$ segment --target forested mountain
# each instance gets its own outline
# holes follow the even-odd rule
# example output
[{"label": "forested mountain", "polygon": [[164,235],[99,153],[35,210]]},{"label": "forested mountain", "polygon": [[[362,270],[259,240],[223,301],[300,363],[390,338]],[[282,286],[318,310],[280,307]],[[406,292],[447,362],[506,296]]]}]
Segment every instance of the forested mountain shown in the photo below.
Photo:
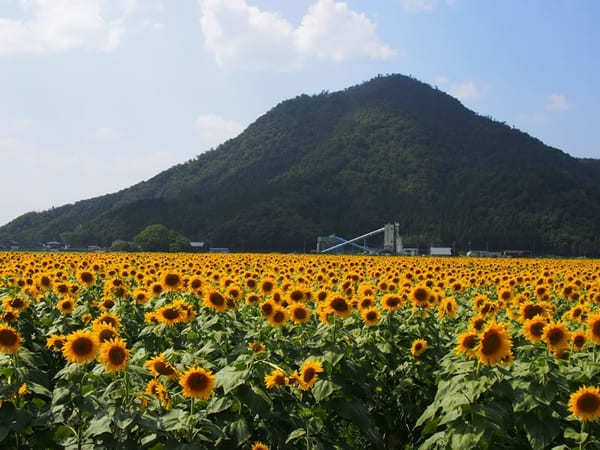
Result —
[{"label": "forested mountain", "polygon": [[516,129],[477,114],[463,106],[458,100],[428,85],[402,75],[381,76],[339,92],[304,95],[283,102],[253,122],[242,134],[186,163],[172,167],[149,180],[119,192],[38,213],[28,213],[0,228],[0,241],[14,240],[31,244],[65,237],[76,244],[108,244],[117,239],[130,239],[148,224],[160,223],[191,238],[242,251],[289,251],[313,248],[316,236],[335,233],[349,237],[380,227],[386,222],[399,221],[406,242],[423,245],[456,243],[457,248],[526,249],[562,255],[600,255],[600,161],[576,159]]}]

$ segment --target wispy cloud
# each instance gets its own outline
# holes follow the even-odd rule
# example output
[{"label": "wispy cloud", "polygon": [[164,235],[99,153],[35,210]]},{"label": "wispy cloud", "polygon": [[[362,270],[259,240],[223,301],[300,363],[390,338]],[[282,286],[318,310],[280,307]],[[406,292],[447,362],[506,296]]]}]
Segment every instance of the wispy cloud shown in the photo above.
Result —
[{"label": "wispy cloud", "polygon": [[453,96],[457,98],[462,101],[476,100],[481,98],[485,94],[485,89],[480,86],[470,79],[466,81],[452,84],[449,92]]},{"label": "wispy cloud", "polygon": [[545,108],[548,111],[552,112],[561,111],[565,111],[570,110],[572,106],[567,100],[566,95],[562,94],[554,93],[548,97],[547,102]]},{"label": "wispy cloud", "polygon": [[0,55],[23,53],[63,52],[75,49],[82,49],[109,52],[119,47],[125,34],[132,30],[143,28],[149,16],[162,12],[162,2],[157,0],[22,0],[18,4],[20,8],[18,17],[0,17]]}]

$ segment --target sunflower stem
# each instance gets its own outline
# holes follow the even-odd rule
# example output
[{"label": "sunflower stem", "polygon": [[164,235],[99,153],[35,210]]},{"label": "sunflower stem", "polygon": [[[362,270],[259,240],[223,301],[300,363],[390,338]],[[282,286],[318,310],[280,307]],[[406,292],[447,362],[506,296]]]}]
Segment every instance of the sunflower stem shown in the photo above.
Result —
[{"label": "sunflower stem", "polygon": [[584,448],[583,445],[586,439],[585,440],[586,436],[584,435],[585,427],[585,421],[582,421],[581,424],[580,439],[579,450],[581,450]]}]

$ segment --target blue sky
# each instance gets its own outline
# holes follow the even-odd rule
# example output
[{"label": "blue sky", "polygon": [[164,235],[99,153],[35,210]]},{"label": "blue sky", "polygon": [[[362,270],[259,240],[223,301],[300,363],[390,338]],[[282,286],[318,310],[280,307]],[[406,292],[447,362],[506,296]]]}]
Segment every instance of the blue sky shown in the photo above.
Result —
[{"label": "blue sky", "polygon": [[408,73],[459,98],[469,108],[519,128],[574,156],[600,158],[600,129],[597,122],[600,33],[594,24],[600,22],[600,2],[589,0],[337,0],[0,0],[0,193],[0,225],[30,210],[41,210],[127,187],[179,162],[183,162],[234,136],[280,101],[300,94],[341,89],[367,80],[380,73]]}]

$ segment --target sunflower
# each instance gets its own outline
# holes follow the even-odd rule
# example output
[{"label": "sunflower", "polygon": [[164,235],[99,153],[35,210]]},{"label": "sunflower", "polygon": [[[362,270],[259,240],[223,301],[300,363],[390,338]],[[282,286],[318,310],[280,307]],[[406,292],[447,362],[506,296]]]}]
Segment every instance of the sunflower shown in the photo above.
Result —
[{"label": "sunflower", "polygon": [[81,318],[82,322],[87,325],[90,321],[92,317],[90,313],[86,313],[81,316]]},{"label": "sunflower", "polygon": [[98,305],[99,308],[104,309],[108,309],[112,308],[116,304],[115,300],[111,297],[105,297]]},{"label": "sunflower", "polygon": [[261,315],[262,313],[263,317],[268,318],[273,314],[275,307],[274,303],[271,300],[267,300],[260,305]]},{"label": "sunflower", "polygon": [[478,345],[479,335],[475,332],[470,330],[460,334],[457,339],[458,344],[455,350],[457,354],[464,354],[469,357],[475,357],[475,351]]},{"label": "sunflower", "polygon": [[504,302],[508,302],[514,297],[510,288],[505,287],[498,290],[498,299],[504,301]]},{"label": "sunflower", "polygon": [[51,335],[46,341],[46,347],[53,350],[54,351],[61,351],[66,341],[66,336],[62,335],[51,334]]},{"label": "sunflower", "polygon": [[537,343],[541,341],[543,336],[544,327],[548,324],[541,316],[537,315],[532,318],[525,321],[522,328],[523,335],[532,343]]},{"label": "sunflower", "polygon": [[100,346],[99,361],[105,365],[105,370],[112,372],[118,372],[124,370],[127,364],[131,352],[126,347],[126,342],[118,337],[105,342]]},{"label": "sunflower", "polygon": [[163,306],[156,311],[156,316],[160,323],[164,323],[168,326],[173,326],[174,324],[183,322],[187,314],[183,312],[181,308],[172,304]]},{"label": "sunflower", "polygon": [[300,389],[305,390],[305,391],[311,389],[318,379],[319,375],[318,374],[323,372],[322,364],[318,361],[312,360],[307,360],[303,365],[300,370]]},{"label": "sunflower", "polygon": [[145,393],[151,396],[158,398],[163,405],[166,410],[170,409],[170,400],[168,392],[164,385],[154,378],[153,380],[149,381],[146,387]]},{"label": "sunflower", "polygon": [[600,314],[594,314],[589,316],[587,323],[589,330],[589,337],[595,344],[600,345]]},{"label": "sunflower", "polygon": [[161,375],[165,376],[172,380],[178,379],[179,375],[176,370],[174,366],[169,363],[165,358],[163,354],[152,358],[145,362],[145,366],[153,375],[157,377]]},{"label": "sunflower", "polygon": [[16,330],[6,324],[0,324],[0,352],[5,353],[16,353],[20,346],[22,340],[20,336]]},{"label": "sunflower", "polygon": [[269,446],[259,441],[260,442],[254,442],[256,443],[252,444],[252,449],[250,450],[269,450]]},{"label": "sunflower", "polygon": [[542,338],[547,344],[551,351],[556,351],[568,347],[570,339],[570,333],[566,327],[560,322],[553,322],[546,325],[544,329]]},{"label": "sunflower", "polygon": [[274,369],[270,374],[264,376],[265,386],[266,384],[267,389],[271,389],[277,386],[280,387],[286,385],[286,378],[285,373],[278,369]]},{"label": "sunflower", "polygon": [[538,315],[543,317],[547,317],[547,312],[545,308],[541,305],[530,301],[528,301],[521,305],[520,312],[521,320],[524,321],[532,318]]},{"label": "sunflower", "polygon": [[257,294],[253,293],[251,293],[245,297],[245,303],[248,305],[255,305],[259,303],[260,299],[260,298]]},{"label": "sunflower", "polygon": [[475,331],[480,332],[482,331],[484,326],[486,325],[487,321],[486,317],[480,314],[473,316],[470,321],[470,328],[474,329]]},{"label": "sunflower", "polygon": [[427,348],[427,341],[423,339],[417,339],[413,341],[411,348],[411,354],[414,356],[420,356]]},{"label": "sunflower", "polygon": [[8,323],[15,322],[18,320],[20,314],[18,310],[14,310],[10,309],[9,310],[5,310],[0,316],[0,322],[4,322]]},{"label": "sunflower", "polygon": [[204,306],[205,306],[218,312],[222,312],[226,310],[227,306],[225,298],[221,293],[215,290],[210,290],[206,295],[203,302]]},{"label": "sunflower", "polygon": [[413,305],[413,307],[429,307],[429,298],[431,297],[432,293],[428,287],[424,286],[417,286],[412,289],[409,295],[409,299]]},{"label": "sunflower", "polygon": [[399,308],[402,304],[402,298],[395,294],[387,294],[382,297],[381,302],[381,307],[389,311],[393,311]]},{"label": "sunflower", "polygon": [[79,330],[66,336],[66,341],[62,349],[63,356],[70,362],[73,362],[81,364],[91,361],[95,358],[98,351],[99,345],[98,339],[94,333],[87,331]]},{"label": "sunflower", "polygon": [[292,320],[297,324],[305,323],[310,320],[311,314],[310,310],[307,307],[300,303],[296,303],[289,307],[289,312]]},{"label": "sunflower", "polygon": [[150,290],[154,296],[156,296],[160,295],[163,291],[164,290],[162,284],[159,282],[155,282],[150,285]]},{"label": "sunflower", "polygon": [[255,353],[259,353],[265,350],[265,346],[263,344],[259,343],[249,343],[248,346],[251,351]]},{"label": "sunflower", "polygon": [[331,312],[340,317],[344,318],[348,316],[351,312],[351,306],[346,299],[338,295],[331,298],[328,305]]},{"label": "sunflower", "polygon": [[574,393],[571,394],[569,402],[569,409],[573,414],[576,417],[581,421],[596,421],[600,416],[600,389],[597,387],[589,387],[583,386]]},{"label": "sunflower", "polygon": [[579,330],[572,334],[572,343],[574,348],[578,350],[581,350],[584,346],[586,342],[586,334],[584,330]]},{"label": "sunflower", "polygon": [[98,318],[94,320],[92,327],[95,328],[102,324],[107,324],[111,325],[116,328],[120,328],[121,324],[121,319],[115,314],[106,312],[101,314]]},{"label": "sunflower", "polygon": [[119,334],[116,328],[106,323],[104,323],[97,326],[94,331],[98,340],[101,344],[113,339],[119,337]]},{"label": "sunflower", "polygon": [[365,325],[371,326],[375,326],[379,324],[381,318],[381,314],[378,309],[373,307],[373,308],[364,309],[361,313],[361,317]]},{"label": "sunflower", "polygon": [[57,307],[61,313],[66,314],[71,314],[75,308],[74,300],[70,298],[66,298],[61,300],[57,303]]},{"label": "sunflower", "polygon": [[167,272],[162,275],[161,280],[161,285],[165,291],[177,290],[181,287],[182,283],[182,279],[179,273],[172,272]]},{"label": "sunflower", "polygon": [[286,384],[289,386],[297,386],[299,385],[301,380],[299,374],[297,370],[296,370],[291,373],[289,377],[286,378]]},{"label": "sunflower", "polygon": [[456,317],[458,308],[457,303],[454,297],[447,297],[443,299],[438,308],[438,317],[444,317],[446,316],[452,318]]},{"label": "sunflower", "polygon": [[263,280],[262,278],[259,288],[260,290],[263,295],[270,295],[276,286],[276,284],[274,280],[269,278],[264,278]]},{"label": "sunflower", "polygon": [[17,393],[19,396],[23,396],[31,393],[28,388],[27,384],[25,383],[23,383],[19,388],[17,392]]},{"label": "sunflower", "polygon": [[203,399],[207,399],[212,395],[215,378],[211,371],[208,371],[202,368],[194,367],[190,367],[180,379],[179,382],[183,389],[183,395],[186,397],[191,397]]},{"label": "sunflower", "polygon": [[14,297],[12,298],[7,298],[3,299],[2,303],[5,310],[13,310],[21,312],[28,308],[29,304],[29,300],[24,297]]},{"label": "sunflower", "polygon": [[289,319],[289,315],[287,311],[283,308],[279,307],[275,307],[272,314],[268,318],[269,323],[273,326],[278,327],[286,323]]},{"label": "sunflower", "polygon": [[480,341],[477,347],[477,352],[480,362],[487,365],[494,365],[507,356],[508,356],[511,350],[512,342],[507,330],[502,324],[498,324],[495,322],[490,322],[483,330],[479,337]]},{"label": "sunflower", "polygon": [[77,275],[77,278],[81,284],[82,284],[89,287],[90,286],[95,283],[95,277],[93,273],[88,271],[83,270],[85,271],[79,271]]}]

